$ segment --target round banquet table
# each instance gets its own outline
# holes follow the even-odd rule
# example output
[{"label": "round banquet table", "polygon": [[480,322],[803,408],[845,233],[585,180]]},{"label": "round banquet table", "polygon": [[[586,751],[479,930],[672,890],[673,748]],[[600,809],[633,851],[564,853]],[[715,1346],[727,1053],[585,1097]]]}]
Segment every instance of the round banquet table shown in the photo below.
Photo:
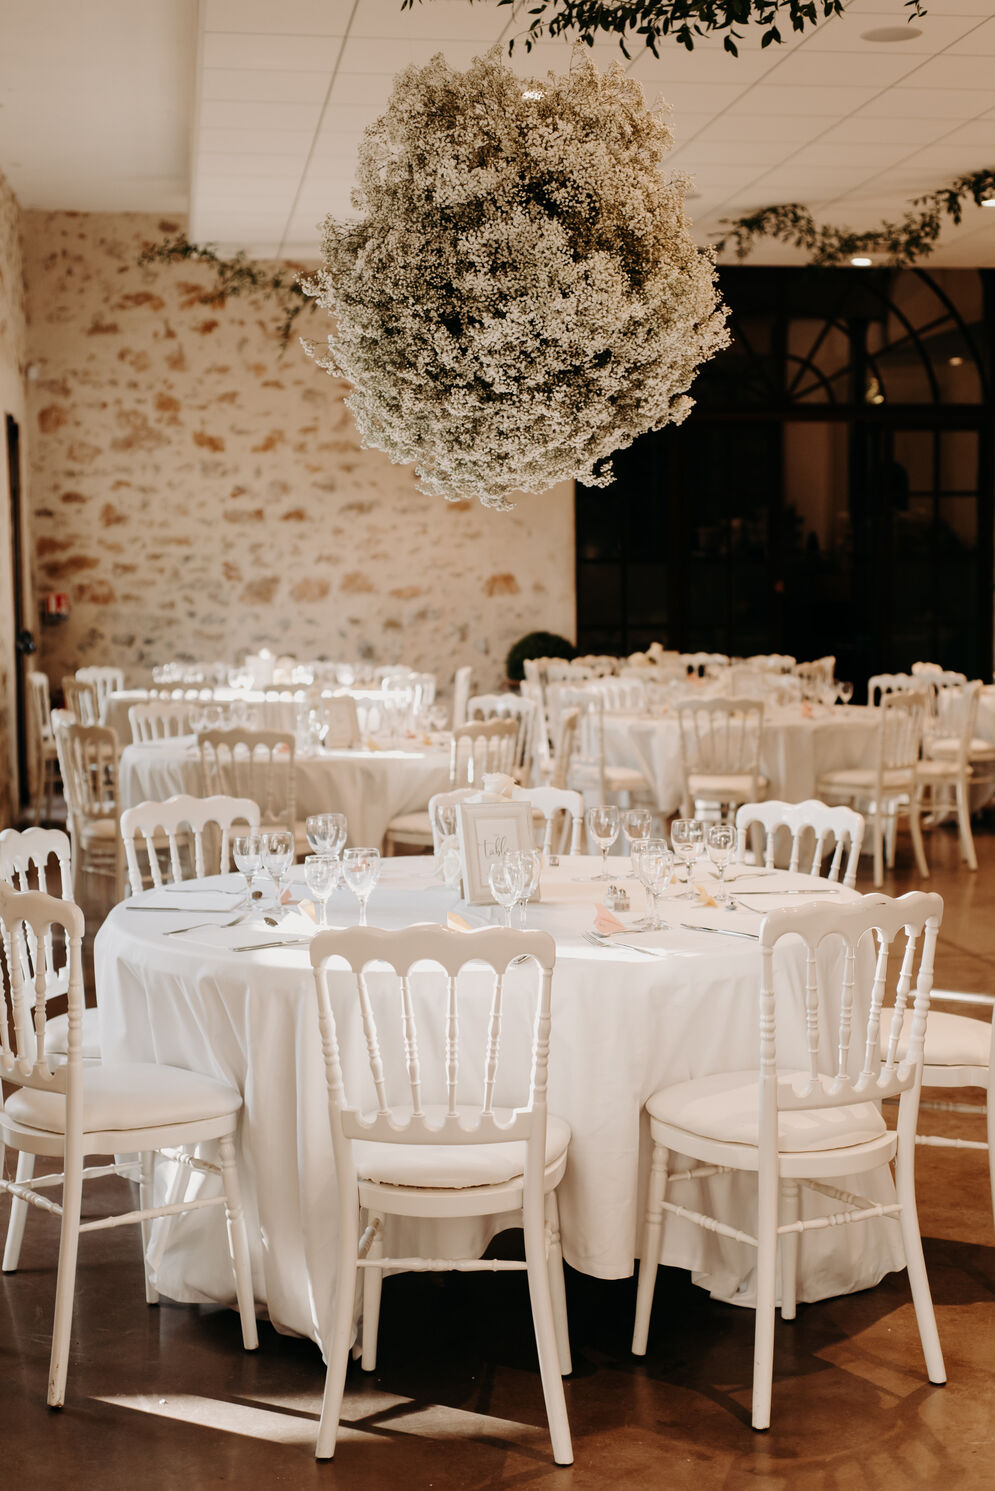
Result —
[{"label": "round banquet table", "polygon": [[[227,916],[198,912],[203,904],[230,910],[234,897],[208,896],[208,886],[235,886],[237,877],[218,877],[181,910],[152,912],[145,906],[168,905],[168,887],[117,905],[95,938],[95,967],[105,1061],[159,1061],[222,1078],[245,1095],[239,1146],[257,1299],[278,1329],[328,1343],[335,1283],[335,1184],[314,988],[306,944],[238,952],[237,946],[278,936],[261,923],[203,929],[165,938],[167,929]],[[660,1086],[747,1064],[758,1043],[759,948],[756,940],[679,927],[641,938],[663,957],[585,942],[602,888],[590,882],[595,860],[576,857],[543,874],[541,904],[529,908],[529,924],[552,932],[558,945],[553,987],[548,1106],[573,1129],[567,1169],[559,1191],[563,1255],[575,1269],[602,1278],[627,1277],[633,1271],[649,1151],[644,1102]],[[799,1299],[814,1300],[869,1287],[905,1262],[898,1228],[886,1219],[807,1233],[800,1253]],[[209,1209],[156,1221],[149,1256],[161,1292],[176,1300],[231,1302],[233,1291],[221,1212]],[[432,859],[389,860],[369,906],[371,923],[387,927],[444,921],[452,909],[478,925],[499,919],[497,908],[468,908],[433,876]],[[697,1283],[723,1299],[753,1304],[753,1250],[669,1216],[660,1261],[691,1271]],[[387,1221],[387,1250],[477,1257],[508,1218],[452,1223]],[[780,945],[778,1059],[786,1065],[805,1065],[802,949]],[[723,1176],[699,1183],[698,1198],[743,1229],[755,1226],[754,1185],[748,1176]],[[505,1012],[519,1050],[528,1051],[535,977],[529,964],[506,975]],[[700,908],[671,894],[663,901],[666,920],[757,931],[761,913]],[[894,1198],[890,1172],[839,1182],[879,1202]],[[332,925],[354,925],[356,902],[340,889],[328,904]],[[763,888],[813,885],[806,877],[779,872],[763,877]],[[314,929],[297,909],[287,918],[286,931]],[[806,1215],[834,1205],[803,1191]],[[201,1183],[172,1178],[167,1161],[159,1166],[160,1186]],[[735,868],[742,887],[761,884],[747,867]],[[462,1016],[463,1041],[472,1040],[473,1011]]]},{"label": "round banquet table", "polygon": [[[767,799],[800,802],[815,796],[818,777],[828,770],[873,766],[878,713],[870,708],[853,706],[832,709],[814,705],[806,715],[800,707],[765,709],[759,771],[768,779]],[[607,711],[604,716],[605,759],[609,766],[635,767],[650,781],[659,810],[667,817],[679,809],[682,792],[680,728],[676,711],[659,717]]]},{"label": "round banquet table", "polygon": [[[239,702],[249,707],[255,727],[295,732],[301,705],[294,692],[304,701],[308,692],[308,686],[275,687],[267,691],[205,685],[201,688],[194,686],[172,690],[159,689],[154,693],[146,688],[116,691],[109,694],[102,710],[101,723],[114,729],[121,744],[125,745],[133,739],[128,712],[133,705],[154,702],[215,703],[226,707]],[[338,688],[328,690],[329,695],[350,695],[360,704],[385,704],[387,697],[382,689]]]},{"label": "round banquet table", "polygon": [[[450,764],[449,751],[438,746],[409,749],[377,749],[338,750],[295,754],[296,813],[299,820],[316,813],[338,811],[347,815],[350,844],[380,846],[390,820],[399,815],[424,810],[433,794],[448,789]],[[121,754],[119,773],[121,809],[146,800],[161,801],[176,793],[203,794],[200,758],[194,736],[159,742],[127,745]]]}]

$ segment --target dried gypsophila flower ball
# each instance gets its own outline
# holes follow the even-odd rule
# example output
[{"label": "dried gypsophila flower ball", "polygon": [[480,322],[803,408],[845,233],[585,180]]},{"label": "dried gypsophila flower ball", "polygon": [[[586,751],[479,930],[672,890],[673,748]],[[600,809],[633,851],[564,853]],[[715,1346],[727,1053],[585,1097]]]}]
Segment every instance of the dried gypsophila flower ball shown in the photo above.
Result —
[{"label": "dried gypsophila flower ball", "polygon": [[660,167],[673,139],[662,109],[648,110],[640,86],[616,65],[602,77],[588,60],[538,82],[518,78],[495,50],[459,73],[442,56],[398,74],[386,113],[363,135],[353,205],[362,215],[358,222],[325,219],[321,269],[303,286],[335,319],[326,350],[304,344],[321,366],[354,386],[348,401],[365,445],[383,449],[396,464],[414,462],[424,490],[456,500],[475,495],[485,505],[504,509],[515,491],[541,492],[567,478],[602,487],[611,481],[610,455],[646,431],[684,420],[693,405],[686,393],[700,364],[729,342],[711,254],[695,246],[684,207],[687,179],[664,176]]}]

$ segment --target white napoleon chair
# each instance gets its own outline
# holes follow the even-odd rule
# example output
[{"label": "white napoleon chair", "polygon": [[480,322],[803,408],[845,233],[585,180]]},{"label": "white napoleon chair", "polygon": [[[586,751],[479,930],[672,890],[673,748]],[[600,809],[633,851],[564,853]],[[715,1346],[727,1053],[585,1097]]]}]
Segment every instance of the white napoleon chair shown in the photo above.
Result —
[{"label": "white napoleon chair", "polygon": [[705,813],[759,800],[766,789],[768,780],[759,773],[764,711],[764,702],[752,699],[720,699],[683,701],[677,705],[683,777],[682,817],[698,816],[698,804]]},{"label": "white napoleon chair", "polygon": [[58,751],[52,723],[49,682],[46,673],[32,670],[27,676],[31,732],[31,745],[34,768],[34,813],[37,824],[51,819],[54,790],[59,774]]},{"label": "white napoleon chair", "polygon": [[[141,1223],[146,1261],[146,1300],[153,1305],[159,1298],[148,1265],[149,1224],[153,1218],[216,1205],[225,1206],[237,1301],[245,1349],[258,1346],[249,1253],[235,1159],[235,1138],[242,1098],[228,1083],[182,1069],[155,1064],[83,1064],[81,1038],[84,999],[82,965],[83,914],[75,904],[35,891],[17,892],[0,885],[0,924],[5,979],[18,1046],[15,1050],[7,1020],[0,1022],[0,1075],[14,1090],[0,1109],[0,1146],[62,1162],[62,1172],[8,1182],[0,1169],[0,1192],[59,1217],[61,1229],[48,1393],[50,1408],[64,1403],[80,1234],[135,1221]],[[221,1175],[222,1192],[154,1206],[155,1155],[168,1147],[197,1145],[217,1140],[220,1163],[186,1157],[195,1170]],[[116,1173],[140,1180],[139,1209],[84,1222],[80,1220],[83,1180]],[[55,943],[67,945],[68,1050],[63,1058],[51,1061],[47,1043],[48,949]],[[87,1155],[140,1155],[137,1161],[86,1166]],[[32,976],[26,980],[19,950],[26,945],[38,951]],[[12,1273],[19,1264],[19,1248],[5,1251],[4,1270]],[[46,1187],[61,1188],[61,1204],[44,1195]]]},{"label": "white napoleon chair", "polygon": [[191,732],[191,704],[180,700],[156,700],[129,706],[128,715],[133,744],[142,744],[177,738]]},{"label": "white napoleon chair", "polygon": [[[561,1378],[571,1367],[555,1190],[565,1170],[570,1126],[547,1113],[547,1079],[554,944],[549,934],[486,928],[466,934],[427,924],[400,931],[361,928],[318,932],[311,944],[327,1083],[338,1200],[338,1272],[334,1322],[316,1450],[319,1460],[333,1457],[353,1331],[357,1270],[363,1273],[362,1368],[375,1369],[383,1270],[526,1271],[554,1460],[569,1465],[573,1455]],[[392,1257],[384,1255],[384,1217],[460,1218],[521,1212],[526,1261]],[[530,966],[509,974],[510,965],[525,956]]]},{"label": "white napoleon chair", "polygon": [[931,698],[934,679],[917,677],[911,674],[889,673],[881,673],[869,676],[867,687],[868,705],[877,706],[886,695],[902,691],[915,691],[924,693]]},{"label": "white napoleon chair", "polygon": [[728,655],[703,651],[678,654],[686,673],[693,673],[699,676],[706,676],[708,672],[720,671],[730,666],[730,659]]},{"label": "white napoleon chair", "polygon": [[[514,772],[519,728],[517,720],[510,718],[495,718],[487,720],[470,721],[453,729],[450,750],[450,787],[467,786],[479,792],[486,774],[501,774],[512,776]],[[399,845],[427,849],[435,844],[435,835],[429,810],[425,809],[395,816],[389,823],[384,838],[384,851],[391,856]]]},{"label": "white napoleon chair", "polygon": [[927,680],[937,687],[958,684],[965,684],[968,680],[965,674],[952,670],[944,669],[942,665],[919,661],[911,665],[910,672],[915,677]]},{"label": "white napoleon chair", "polygon": [[513,773],[519,781],[527,780],[531,769],[534,733],[536,726],[536,712],[533,700],[523,695],[509,693],[472,696],[468,701],[466,714],[468,723],[478,720],[510,719],[515,721],[517,729]]},{"label": "white napoleon chair", "polygon": [[[806,1231],[884,1216],[896,1219],[901,1229],[916,1317],[930,1382],[946,1381],[923,1255],[915,1201],[914,1153],[935,945],[943,908],[941,897],[916,891],[895,900],[873,895],[851,905],[821,904],[771,912],[761,925],[758,1066],[700,1077],[658,1091],[647,1102],[653,1148],[632,1347],[638,1356],[646,1352],[664,1212],[756,1248],[756,1306],[752,1422],[758,1431],[770,1427],[778,1261],[782,1319],[795,1317],[798,1256]],[[672,1187],[737,1170],[757,1175],[757,1235],[669,1198]],[[778,1065],[778,1020],[796,1000],[794,982],[784,965],[791,949],[777,944],[800,938],[804,944],[805,1058],[792,1067]],[[833,1177],[865,1174],[894,1160],[897,1201],[879,1205],[836,1188]],[[801,1218],[800,1187],[840,1203],[837,1212]],[[887,1128],[879,1108],[882,1099],[900,1097],[896,1130]],[[671,1173],[670,1152],[691,1159],[691,1168]]]},{"label": "white napoleon chair", "polygon": [[564,853],[573,855],[582,853],[582,840],[584,825],[584,799],[580,793],[569,789],[546,786],[515,789],[512,795],[515,800],[529,802],[532,807],[534,821],[538,814],[543,826],[541,849],[547,859],[552,855]]},{"label": "white napoleon chair", "polygon": [[617,672],[620,660],[616,655],[575,655],[570,664],[573,669],[581,668],[585,670],[590,677],[601,678],[609,677]]},{"label": "white napoleon chair", "polygon": [[80,681],[71,676],[63,676],[61,683],[66,711],[80,724],[95,725],[99,723],[99,712],[97,692],[93,684]]},{"label": "white napoleon chair", "polygon": [[591,680],[587,687],[601,695],[605,710],[621,712],[642,712],[647,708],[646,685],[645,679],[602,677]]},{"label": "white napoleon chair", "polygon": [[67,711],[53,711],[53,721],[65,796],[73,872],[74,899],[78,899],[83,876],[91,875],[110,880],[113,900],[119,899],[124,887],[124,856],[119,827],[119,749],[116,731],[106,726],[80,724],[69,716]]},{"label": "white napoleon chair", "polygon": [[541,669],[546,686],[557,684],[580,684],[599,675],[596,670],[585,665],[560,659],[540,659],[536,662],[544,665]]},{"label": "white napoleon chair", "polygon": [[[125,810],[121,816],[121,833],[125,848],[131,895],[138,895],[145,887],[147,879],[154,888],[162,888],[164,882],[159,852],[168,853],[169,884],[182,883],[184,854],[192,839],[193,851],[192,875],[198,879],[210,874],[226,874],[231,870],[230,845],[233,828],[237,832],[257,831],[260,826],[260,810],[254,801],[218,795],[201,799],[178,793],[163,802],[145,801]],[[139,853],[140,839],[145,852],[147,871],[143,869]],[[208,865],[208,854],[214,862]]]},{"label": "white napoleon chair", "polygon": [[[597,687],[582,686],[578,688],[559,687],[550,691],[551,705],[555,695],[554,729],[558,733],[557,760],[565,758],[564,745],[571,745],[565,777],[554,771],[552,785],[569,786],[583,795],[585,802],[602,803],[616,796],[627,807],[635,796],[648,798],[652,791],[649,781],[638,769],[608,761],[605,738],[605,707],[603,695]],[[576,722],[568,741],[563,716],[567,711],[576,713]]]},{"label": "white napoleon chair", "polygon": [[761,654],[748,657],[744,660],[747,666],[760,669],[764,671],[786,674],[792,673],[798,663],[794,656],[781,654]]},{"label": "white napoleon chair", "polygon": [[827,688],[833,684],[837,659],[835,655],[827,655],[818,659],[795,663],[794,673],[806,684],[816,688]]},{"label": "white napoleon chair", "polygon": [[[847,851],[842,883],[851,889],[855,886],[865,824],[861,814],[844,805],[831,806],[814,799],[795,804],[775,800],[743,804],[736,812],[737,861],[743,864],[753,828],[762,830],[764,838],[762,853],[764,867],[773,868],[778,829],[784,828],[791,836],[790,871],[802,869],[802,846],[805,841],[812,847],[811,860],[806,847],[805,860],[809,874],[838,882],[843,864],[843,854]],[[823,862],[831,850],[832,858],[829,868],[824,873]]]},{"label": "white napoleon chair", "polygon": [[[971,824],[971,787],[975,772],[972,753],[981,683],[977,680],[969,683],[942,685],[935,688],[933,731],[924,736],[924,754],[917,766],[916,775],[921,807],[930,814],[933,825],[953,810],[957,819],[961,856],[970,870],[977,871],[978,865]],[[995,760],[995,750],[988,745],[987,750]]]},{"label": "white napoleon chair", "polygon": [[98,719],[103,720],[105,716],[107,701],[111,693],[124,691],[125,682],[124,673],[121,668],[112,666],[88,666],[76,669],[75,676],[77,682],[91,685],[96,693]]},{"label": "white napoleon chair", "polygon": [[296,822],[295,736],[291,731],[234,729],[203,730],[198,739],[201,761],[204,797],[219,795],[249,800],[257,804],[260,812],[260,827],[264,830],[283,828],[294,832],[298,853],[307,842],[304,824]]},{"label": "white napoleon chair", "polygon": [[874,885],[883,884],[885,837],[893,844],[899,812],[907,812],[915,858],[920,875],[927,879],[929,872],[922,841],[917,765],[928,704],[926,693],[903,690],[881,696],[874,765],[868,767],[846,768],[825,772],[817,781],[816,790],[820,799],[827,801],[841,798],[860,805],[860,810],[871,819],[874,853]]}]

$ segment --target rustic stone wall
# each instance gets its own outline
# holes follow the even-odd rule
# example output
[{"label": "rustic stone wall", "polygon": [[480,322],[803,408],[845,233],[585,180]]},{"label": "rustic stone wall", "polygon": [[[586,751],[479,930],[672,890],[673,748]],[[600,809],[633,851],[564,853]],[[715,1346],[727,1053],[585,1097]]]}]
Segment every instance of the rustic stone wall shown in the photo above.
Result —
[{"label": "rustic stone wall", "polygon": [[[197,265],[137,267],[141,246],[178,228],[144,215],[25,213],[25,270],[30,318],[30,355],[38,376],[29,386],[36,587],[70,593],[71,620],[45,633],[43,663],[53,681],[82,663],[121,663],[131,681],[142,682],[156,662],[177,658],[230,658],[263,647],[300,656],[406,661],[447,681],[456,665],[473,663],[478,687],[498,685],[507,648],[536,626],[574,635],[573,499],[569,485],[523,501],[512,515],[428,497],[417,489],[412,472],[361,446],[344,401],[345,385],[315,367],[295,342],[280,353],[277,309],[258,298],[204,303],[211,276]],[[303,335],[323,336],[320,314],[308,312],[298,321]]]},{"label": "rustic stone wall", "polygon": [[[21,214],[17,199],[0,172],[0,417],[10,413],[18,421],[24,441],[24,382],[27,359],[27,335],[21,247]],[[0,828],[13,822],[16,775],[14,744],[15,707],[11,692],[15,673],[13,642],[16,630],[12,589],[10,506],[4,420],[0,419]],[[22,448],[22,488],[27,478]]]}]

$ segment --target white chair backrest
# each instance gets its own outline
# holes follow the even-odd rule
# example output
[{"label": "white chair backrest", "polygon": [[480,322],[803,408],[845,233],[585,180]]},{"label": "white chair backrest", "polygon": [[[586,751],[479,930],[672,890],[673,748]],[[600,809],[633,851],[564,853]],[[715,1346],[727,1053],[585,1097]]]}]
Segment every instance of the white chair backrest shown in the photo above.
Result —
[{"label": "white chair backrest", "polygon": [[796,660],[794,656],[781,654],[761,654],[748,657],[744,660],[747,666],[758,668],[764,671],[782,673],[790,673],[796,666]]},{"label": "white chair backrest", "polygon": [[[118,800],[119,745],[116,733],[112,728],[96,725],[83,725],[73,720],[58,727],[56,733],[63,784],[70,824],[78,828],[101,819],[117,820],[119,811]],[[64,712],[58,710],[53,716],[53,721]]]},{"label": "white chair backrest", "polygon": [[481,785],[485,775],[499,773],[510,775],[514,772],[519,728],[516,720],[508,718],[496,718],[483,721],[469,721],[453,730],[450,758],[450,782],[452,786]]},{"label": "white chair backrest", "polygon": [[514,770],[519,777],[524,776],[531,762],[533,736],[535,728],[535,708],[531,699],[522,695],[510,694],[489,694],[470,697],[467,707],[467,722],[500,718],[510,719],[515,722],[517,730],[515,751]]},{"label": "white chair backrest", "polygon": [[130,706],[128,714],[133,743],[148,743],[178,737],[190,732],[190,705],[181,701],[153,700],[147,703],[141,703]]},{"label": "white chair backrest", "polygon": [[96,692],[99,719],[103,719],[110,693],[124,691],[124,673],[121,668],[110,666],[88,666],[76,670],[76,680],[81,683],[92,685]]},{"label": "white chair backrest", "polygon": [[[842,883],[854,888],[865,825],[863,815],[845,806],[831,806],[812,799],[795,804],[775,800],[741,805],[736,812],[737,860],[743,863],[751,830],[756,825],[764,831],[764,865],[769,868],[774,867],[777,830],[784,827],[791,836],[790,871],[806,871],[834,882],[840,879],[844,849],[848,849]],[[823,872],[823,862],[830,849],[833,855],[828,871]],[[813,848],[810,859],[807,848],[802,862],[803,840]]]},{"label": "white chair backrest", "polygon": [[[957,764],[965,771],[969,763],[972,745],[974,739],[981,687],[981,680],[969,682],[937,685],[935,689],[935,733],[944,739],[957,741]],[[934,679],[930,677],[929,682],[934,683]]]},{"label": "white chair backrest", "polygon": [[99,720],[99,705],[95,686],[91,683],[80,681],[73,677],[65,676],[62,680],[62,688],[66,709],[79,724],[96,725]]},{"label": "white chair backrest", "polygon": [[944,669],[941,665],[920,661],[912,664],[910,671],[914,677],[925,679],[936,686],[940,686],[967,682],[967,675],[953,670]]},{"label": "white chair backrest", "polygon": [[929,706],[928,695],[924,692],[903,691],[883,695],[878,706],[881,716],[879,727],[877,763],[879,773],[914,769],[918,759]]},{"label": "white chair backrest", "polygon": [[357,749],[362,741],[356,700],[348,694],[321,698],[312,703],[309,712],[311,719],[317,721],[319,730],[324,730],[323,746],[328,749]]},{"label": "white chair backrest", "polygon": [[249,800],[259,805],[261,828],[285,828],[293,832],[295,828],[295,738],[292,732],[232,729],[203,731],[199,738],[199,745],[205,796],[219,795]]},{"label": "white chair backrest", "polygon": [[[82,1023],[84,1002],[82,976],[83,913],[70,899],[57,898],[36,890],[22,892],[0,882],[0,940],[2,947],[0,978],[0,1076],[7,1083],[66,1095],[65,1133],[67,1146],[73,1144],[73,1130],[78,1137],[82,1118]],[[46,1046],[48,1000],[56,994],[68,996],[68,1054],[57,1055],[50,1063]]]},{"label": "white chair backrest", "polygon": [[584,799],[580,793],[569,789],[543,786],[539,787],[515,788],[513,799],[526,801],[544,816],[541,850],[547,858],[552,853],[580,854],[582,850],[582,837],[584,825]]},{"label": "white chair backrest", "polygon": [[609,655],[580,655],[571,660],[571,669],[583,669],[587,677],[601,678],[611,676],[616,673],[619,663],[619,658]]},{"label": "white chair backrest", "polygon": [[469,699],[472,686],[472,666],[465,665],[455,670],[453,689],[452,720],[453,727],[464,724],[466,720],[467,703]]},{"label": "white chair backrest", "polygon": [[816,687],[827,687],[833,683],[835,674],[836,660],[835,655],[827,655],[821,658],[805,662],[800,662],[795,665],[795,674],[805,682]]},{"label": "white chair backrest", "polygon": [[681,702],[677,707],[685,774],[741,775],[758,773],[764,709],[763,702],[750,699],[713,699]]},{"label": "white chair backrest", "polygon": [[702,651],[679,654],[679,659],[686,672],[692,672],[704,677],[707,671],[720,670],[729,666],[730,660],[728,655]]},{"label": "white chair backrest", "polygon": [[[148,878],[154,887],[161,888],[164,883],[155,838],[166,836],[169,861],[169,882],[175,884],[183,880],[183,843],[192,837],[194,853],[192,871],[196,879],[214,873],[226,874],[232,867],[229,850],[232,832],[258,830],[260,825],[260,809],[252,800],[220,796],[197,798],[187,795],[175,795],[163,802],[146,801],[125,810],[121,816],[121,831],[127,862],[131,895],[138,895],[145,886],[145,873],[139,857],[139,838],[143,839]],[[207,847],[216,863],[208,863],[205,840],[209,840]]]},{"label": "white chair backrest", "polygon": [[[33,827],[22,831],[10,828],[0,832],[0,881],[19,891],[37,890],[49,894],[56,894],[67,900],[72,900],[71,846],[68,836],[60,830]],[[57,860],[59,886],[57,890],[49,885],[50,860]]]},{"label": "white chair backrest", "polygon": [[32,727],[36,741],[48,743],[54,740],[51,718],[50,689],[47,675],[39,671],[31,671],[27,675],[30,714]]},{"label": "white chair backrest", "polygon": [[884,673],[869,676],[867,688],[868,704],[877,706],[886,695],[904,690],[910,690],[928,693],[931,686],[931,681],[908,674],[891,674]]},{"label": "white chair backrest", "polygon": [[580,710],[575,707],[563,709],[560,715],[556,734],[550,781],[550,786],[561,790],[566,789],[571,761],[574,753],[580,718]]},{"label": "white chair backrest", "polygon": [[[924,1039],[932,985],[934,953],[944,903],[936,893],[913,892],[894,900],[873,894],[852,905],[826,904],[772,911],[761,924],[760,1061],[760,1146],[769,1163],[777,1143],[777,1110],[829,1108],[917,1092],[921,1081]],[[783,937],[800,937],[805,945],[805,1043],[793,1042],[792,1076],[777,1076],[777,944]],[[858,947],[863,938],[874,955],[873,975],[865,978]],[[867,999],[855,998],[858,977],[869,986]],[[793,990],[781,1013],[797,1002]],[[839,989],[835,998],[827,997],[830,983]],[[866,1020],[855,1017],[855,1010],[867,1010]]]},{"label": "white chair backrest", "polygon": [[[556,945],[547,933],[490,927],[466,933],[426,924],[399,931],[365,928],[319,931],[311,941],[339,1196],[354,1205],[356,1174],[350,1141],[435,1145],[468,1145],[516,1140],[525,1142],[525,1186],[544,1169],[551,984]],[[480,1044],[469,1040],[470,1020],[460,1021],[469,1000],[478,1007],[489,982],[489,1019],[480,1022]],[[504,1001],[508,965],[524,954],[535,962],[515,972],[515,1003]],[[525,979],[536,986],[533,1000],[525,998]],[[339,973],[331,965],[341,961],[347,966]],[[531,1033],[523,1052],[522,1031]]]},{"label": "white chair backrest", "polygon": [[603,677],[590,680],[588,687],[601,695],[604,709],[608,711],[631,712],[643,712],[647,706],[646,684],[644,679],[634,679],[630,676],[625,678]]},{"label": "white chair backrest", "polygon": [[576,664],[560,659],[542,660],[546,664],[543,669],[546,685],[581,683],[590,678],[596,676],[595,671],[582,664]]},{"label": "white chair backrest", "polygon": [[532,779],[537,782],[545,781],[552,770],[552,755],[550,746],[549,731],[541,684],[527,677],[520,685],[521,697],[532,703],[534,715],[532,730]]}]

